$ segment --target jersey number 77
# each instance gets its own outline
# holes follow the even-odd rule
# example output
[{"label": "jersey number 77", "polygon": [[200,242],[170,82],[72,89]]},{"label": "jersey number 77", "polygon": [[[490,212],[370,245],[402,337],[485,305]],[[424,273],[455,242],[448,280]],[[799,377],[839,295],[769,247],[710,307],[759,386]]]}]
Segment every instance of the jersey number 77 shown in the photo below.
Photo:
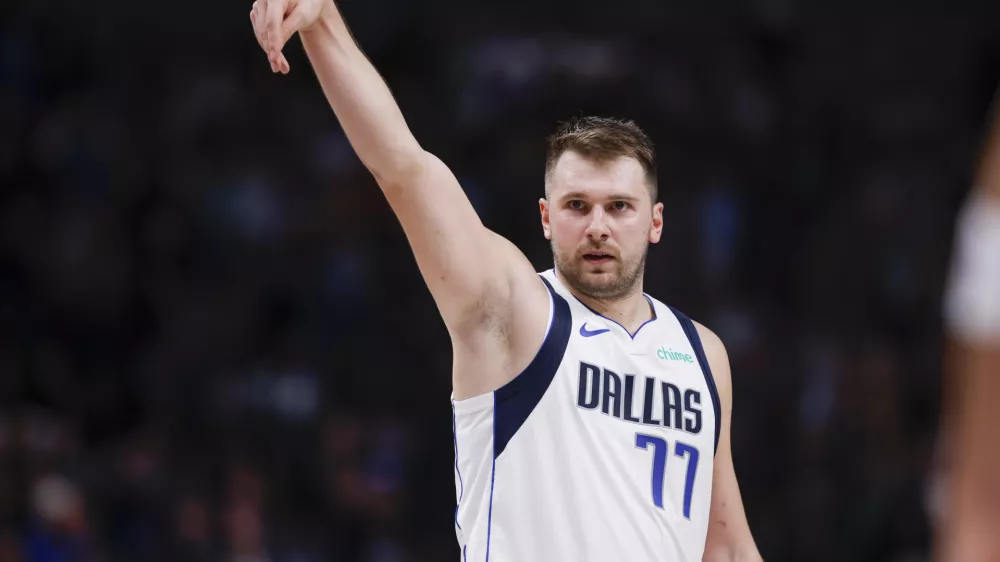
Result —
[{"label": "jersey number 77", "polygon": [[[666,464],[669,446],[666,440],[660,437],[637,433],[635,441],[636,448],[648,450],[651,446],[653,455],[652,476],[652,501],[656,507],[663,509],[663,496]],[[675,445],[675,456],[682,458],[687,457],[688,462],[684,486],[683,505],[683,514],[686,519],[690,520],[693,489],[699,458],[699,452],[696,447],[677,441]]]}]

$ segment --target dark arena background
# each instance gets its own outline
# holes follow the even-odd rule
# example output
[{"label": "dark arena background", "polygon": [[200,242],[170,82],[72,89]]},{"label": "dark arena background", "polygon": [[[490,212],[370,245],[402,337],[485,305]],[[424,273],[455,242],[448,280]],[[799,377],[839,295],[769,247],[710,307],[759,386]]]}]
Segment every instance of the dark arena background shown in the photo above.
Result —
[{"label": "dark arena background", "polygon": [[[251,30],[248,1],[176,3],[27,0],[0,5],[0,562],[409,562],[457,560],[450,398],[451,344],[398,223],[343,135],[296,38],[287,49],[291,74],[272,74]],[[734,382],[733,453],[749,521],[762,556],[770,562],[917,562],[930,560],[936,508],[942,385],[942,300],[958,208],[970,188],[1000,72],[1000,9],[967,3],[931,9],[761,0],[698,8],[675,1],[618,2],[345,0],[339,4],[358,41],[388,82],[419,141],[452,167],[486,224],[521,247],[539,270],[551,268],[550,248],[541,235],[537,199],[543,195],[544,137],[563,119],[590,113],[635,119],[657,142],[666,235],[650,252],[645,290],[717,331],[728,347]]]}]

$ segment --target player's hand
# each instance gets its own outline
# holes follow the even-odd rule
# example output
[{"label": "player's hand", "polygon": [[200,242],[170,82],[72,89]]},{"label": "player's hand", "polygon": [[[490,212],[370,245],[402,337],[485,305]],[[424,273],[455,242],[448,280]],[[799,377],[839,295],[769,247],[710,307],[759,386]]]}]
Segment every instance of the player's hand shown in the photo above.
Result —
[{"label": "player's hand", "polygon": [[332,8],[332,0],[256,0],[250,13],[250,17],[258,43],[268,56],[272,71],[287,74],[291,68],[282,52],[283,47],[295,33],[307,29],[316,23],[324,9],[329,4]]}]

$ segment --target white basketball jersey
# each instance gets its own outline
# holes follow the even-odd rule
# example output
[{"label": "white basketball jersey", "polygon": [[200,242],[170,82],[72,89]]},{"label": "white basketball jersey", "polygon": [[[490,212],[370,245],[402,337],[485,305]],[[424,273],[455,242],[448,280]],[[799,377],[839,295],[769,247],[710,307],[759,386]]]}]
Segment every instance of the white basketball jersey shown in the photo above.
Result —
[{"label": "white basketball jersey", "polygon": [[695,326],[685,315],[647,296],[655,315],[632,335],[617,323],[598,314],[576,299],[550,270],[540,274],[550,290],[549,327],[542,346],[530,365],[510,383],[491,393],[453,402],[455,443],[456,527],[462,562],[701,562],[707,532],[715,451],[718,441],[719,397]]}]

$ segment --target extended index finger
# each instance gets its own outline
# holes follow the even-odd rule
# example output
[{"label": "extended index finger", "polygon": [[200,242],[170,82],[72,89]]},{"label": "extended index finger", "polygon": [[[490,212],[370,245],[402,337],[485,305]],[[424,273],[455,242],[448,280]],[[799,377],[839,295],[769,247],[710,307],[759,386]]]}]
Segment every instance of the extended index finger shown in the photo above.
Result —
[{"label": "extended index finger", "polygon": [[258,2],[254,1],[250,16],[250,17],[254,33],[259,45],[262,49],[266,49],[263,37],[262,27],[263,21],[263,16]]},{"label": "extended index finger", "polygon": [[266,11],[266,20],[267,33],[266,37],[268,44],[266,48],[270,59],[277,61],[283,46],[283,42],[282,23],[284,18],[285,0],[271,0],[267,2]]}]

